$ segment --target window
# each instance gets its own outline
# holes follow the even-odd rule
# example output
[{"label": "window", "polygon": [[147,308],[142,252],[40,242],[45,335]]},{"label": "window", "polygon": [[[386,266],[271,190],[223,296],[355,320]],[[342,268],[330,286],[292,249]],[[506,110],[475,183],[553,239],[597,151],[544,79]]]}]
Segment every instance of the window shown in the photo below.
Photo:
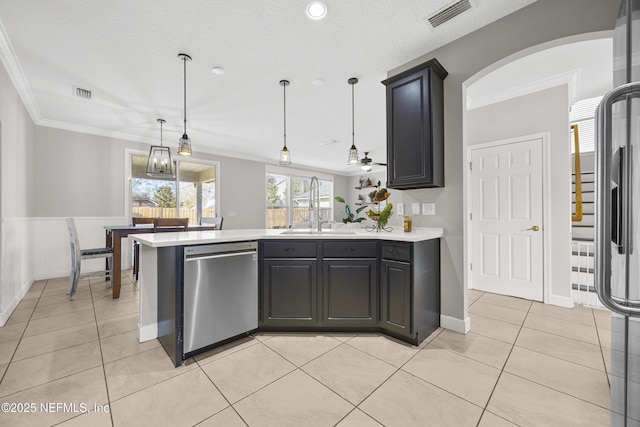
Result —
[{"label": "window", "polygon": [[210,164],[190,161],[174,160],[176,178],[172,180],[153,178],[146,175],[147,156],[131,154],[131,211],[132,217],[177,217],[181,218],[188,217],[190,224],[198,224],[201,217],[211,217],[216,216],[216,182],[217,166]]},{"label": "window", "polygon": [[[309,194],[311,178],[297,175],[267,171],[266,176],[266,228],[286,228],[302,226],[308,226],[310,220],[309,213]],[[332,202],[333,196],[333,181],[326,178],[318,178],[320,201],[320,217],[328,221],[333,220]]]},{"label": "window", "polygon": [[[578,101],[572,106],[569,117],[571,125],[578,124],[579,149],[581,154],[594,151],[595,145],[595,111],[602,97],[597,97]],[[571,130],[571,154],[575,153],[573,142],[574,140],[573,130]]]}]

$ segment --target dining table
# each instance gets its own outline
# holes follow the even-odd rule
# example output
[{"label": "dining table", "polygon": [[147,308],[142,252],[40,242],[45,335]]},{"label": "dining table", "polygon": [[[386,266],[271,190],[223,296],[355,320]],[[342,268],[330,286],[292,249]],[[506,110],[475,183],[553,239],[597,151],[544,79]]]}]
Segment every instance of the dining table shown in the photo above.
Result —
[{"label": "dining table", "polygon": [[[121,240],[132,234],[185,231],[182,228],[165,227],[155,230],[153,224],[141,224],[137,225],[110,225],[104,226],[105,232],[106,247],[112,248],[113,255],[112,264],[112,275],[113,279],[112,290],[112,299],[118,299],[120,295],[121,283]],[[218,229],[213,224],[209,225],[188,225],[186,231],[199,231],[214,230]],[[108,275],[104,280],[109,280]]]}]

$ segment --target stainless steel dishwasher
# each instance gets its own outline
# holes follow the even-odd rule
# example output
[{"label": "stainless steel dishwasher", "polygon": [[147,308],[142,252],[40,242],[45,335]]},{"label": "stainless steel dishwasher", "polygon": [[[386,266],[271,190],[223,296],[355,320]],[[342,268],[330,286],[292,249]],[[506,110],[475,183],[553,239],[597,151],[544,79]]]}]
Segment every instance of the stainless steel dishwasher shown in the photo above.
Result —
[{"label": "stainless steel dishwasher", "polygon": [[186,247],[184,253],[184,316],[183,321],[184,345],[183,350],[185,354],[258,328],[258,273],[257,242],[236,242]]}]

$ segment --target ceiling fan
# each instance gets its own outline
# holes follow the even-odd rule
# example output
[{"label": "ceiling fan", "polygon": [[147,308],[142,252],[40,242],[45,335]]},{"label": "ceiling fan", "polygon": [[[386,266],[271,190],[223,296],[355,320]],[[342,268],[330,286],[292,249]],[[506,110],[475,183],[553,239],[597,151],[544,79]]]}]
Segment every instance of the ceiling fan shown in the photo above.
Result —
[{"label": "ceiling fan", "polygon": [[373,165],[377,165],[386,166],[386,163],[383,163],[373,162],[373,160],[367,156],[369,152],[364,152],[365,155],[364,158],[360,159],[360,166],[362,170],[367,171],[367,172],[371,170],[372,166]]}]

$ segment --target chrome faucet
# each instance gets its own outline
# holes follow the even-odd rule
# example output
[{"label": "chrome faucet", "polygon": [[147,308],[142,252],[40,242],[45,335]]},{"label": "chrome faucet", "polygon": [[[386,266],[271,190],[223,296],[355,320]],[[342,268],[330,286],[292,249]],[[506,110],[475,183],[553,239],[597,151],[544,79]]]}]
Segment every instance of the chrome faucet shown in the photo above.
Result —
[{"label": "chrome faucet", "polygon": [[[317,232],[322,230],[322,222],[320,218],[320,203],[319,186],[319,182],[316,176],[312,176],[309,189],[309,210],[310,228],[316,228]],[[316,223],[316,227],[314,227],[314,222]]]}]

